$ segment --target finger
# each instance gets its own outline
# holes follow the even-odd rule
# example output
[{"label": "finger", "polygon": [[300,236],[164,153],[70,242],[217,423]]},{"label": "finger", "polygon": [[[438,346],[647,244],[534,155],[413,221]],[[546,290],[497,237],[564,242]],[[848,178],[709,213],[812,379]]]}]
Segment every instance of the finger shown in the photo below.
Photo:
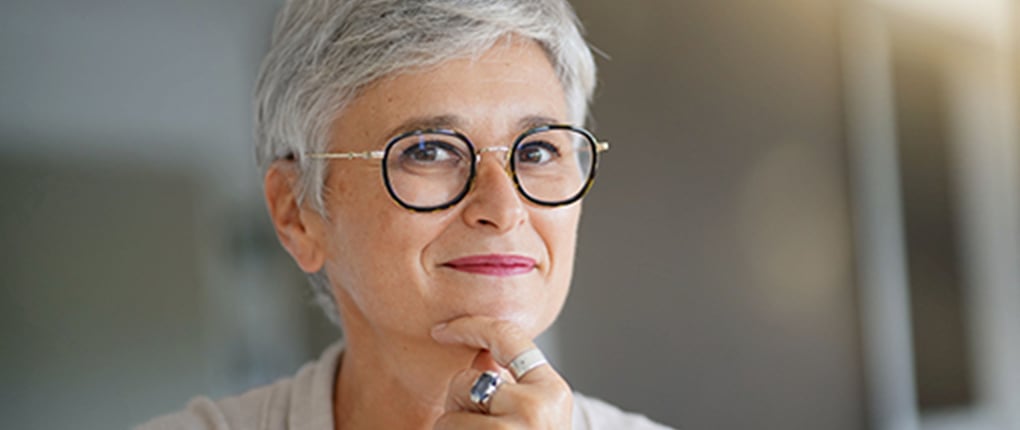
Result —
[{"label": "finger", "polygon": [[500,429],[508,429],[513,428],[506,420],[491,416],[473,413],[463,412],[449,412],[439,417],[433,427],[434,430],[460,430],[483,429],[487,430]]},{"label": "finger", "polygon": [[489,404],[489,414],[493,416],[515,416],[526,421],[533,420],[537,422],[541,421],[542,417],[556,417],[563,411],[572,411],[573,397],[568,386],[552,385],[545,385],[539,386],[507,383],[502,385],[493,395]]},{"label": "finger", "polygon": [[472,368],[460,371],[454,375],[449,384],[447,396],[446,407],[446,411],[483,412],[482,408],[470,400],[471,389],[483,372],[483,371]]},{"label": "finger", "polygon": [[[437,326],[433,328],[432,333],[433,338],[442,343],[453,344],[460,344],[479,349],[490,351],[497,364],[505,368],[509,366],[510,361],[522,353],[536,347],[534,343],[517,325],[510,322],[489,317],[477,316],[468,316],[459,318]],[[559,379],[558,374],[546,363],[528,372],[519,381]]]},{"label": "finger", "polygon": [[466,316],[436,326],[432,331],[433,338],[442,343],[453,344],[460,344],[479,349],[490,351],[495,359],[504,368],[512,358],[512,354],[529,349],[534,347],[534,343],[514,323],[489,317],[475,316]]},{"label": "finger", "polygon": [[501,372],[505,371],[494,359],[490,351],[483,349],[478,352],[478,353],[472,363],[471,367],[482,371],[487,370]]},{"label": "finger", "polygon": [[[502,417],[518,423],[530,423],[529,428],[545,428],[538,423],[564,419],[564,411],[572,411],[573,398],[569,386],[561,379],[554,383],[516,384],[512,382],[504,382],[493,394],[489,401],[488,416]],[[448,389],[446,411],[479,414],[484,409],[471,400],[471,389],[483,372],[476,369],[466,369],[454,375]]]}]

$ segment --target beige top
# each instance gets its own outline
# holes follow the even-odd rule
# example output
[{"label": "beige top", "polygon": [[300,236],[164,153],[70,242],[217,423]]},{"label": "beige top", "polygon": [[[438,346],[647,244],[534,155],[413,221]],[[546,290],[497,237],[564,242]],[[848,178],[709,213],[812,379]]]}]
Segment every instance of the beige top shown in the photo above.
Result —
[{"label": "beige top", "polygon": [[[198,430],[284,430],[333,430],[332,407],[331,402],[335,372],[343,345],[338,343],[325,350],[318,361],[304,365],[294,377],[283,379],[272,384],[254,389],[240,395],[215,401],[205,397],[198,397],[190,401],[184,410],[157,418],[139,426],[135,430],[191,429]],[[669,428],[653,422],[641,415],[628,413],[602,401],[574,393],[573,430],[618,430],[622,429],[645,430],[661,430]]]}]

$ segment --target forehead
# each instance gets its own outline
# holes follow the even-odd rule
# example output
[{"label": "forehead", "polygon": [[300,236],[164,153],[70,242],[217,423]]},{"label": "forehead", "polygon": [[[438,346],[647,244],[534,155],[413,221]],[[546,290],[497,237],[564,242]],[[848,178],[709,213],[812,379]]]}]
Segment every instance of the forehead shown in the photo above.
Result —
[{"label": "forehead", "polygon": [[528,40],[510,40],[496,45],[478,56],[450,60],[431,67],[403,72],[380,80],[367,87],[343,111],[334,125],[334,137],[345,137],[344,148],[379,146],[379,142],[405,131],[427,128],[451,128],[482,138],[502,138],[510,134],[516,134],[539,123],[566,122],[568,115],[564,90],[544,50],[535,42]]}]

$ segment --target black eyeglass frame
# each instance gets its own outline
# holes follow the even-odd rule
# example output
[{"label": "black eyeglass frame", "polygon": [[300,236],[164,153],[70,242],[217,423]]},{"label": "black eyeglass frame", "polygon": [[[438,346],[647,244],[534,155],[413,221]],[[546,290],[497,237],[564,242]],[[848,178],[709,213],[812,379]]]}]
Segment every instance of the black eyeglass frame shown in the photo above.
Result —
[{"label": "black eyeglass frame", "polygon": [[[510,147],[495,147],[478,150],[468,137],[459,131],[448,129],[432,129],[414,130],[400,134],[390,139],[382,151],[331,153],[311,153],[305,155],[311,159],[380,159],[384,184],[386,189],[392,200],[405,209],[423,213],[433,212],[447,209],[461,202],[473,188],[476,179],[477,167],[482,153],[503,149],[507,154],[504,161],[518,193],[527,200],[539,206],[554,207],[569,205],[581,199],[593,186],[599,162],[599,153],[608,151],[610,143],[598,141],[592,133],[585,129],[567,124],[551,124],[532,128],[524,132],[516,138]],[[464,142],[473,155],[470,159],[470,167],[469,176],[462,190],[448,202],[433,206],[417,206],[409,204],[399,197],[390,180],[387,163],[391,150],[399,141],[412,136],[419,136],[425,134],[439,134],[455,138]],[[568,130],[582,135],[592,151],[591,167],[584,185],[576,194],[564,200],[552,201],[541,200],[527,193],[521,183],[517,173],[517,161],[514,156],[520,146],[527,138],[536,134],[554,130]]]}]

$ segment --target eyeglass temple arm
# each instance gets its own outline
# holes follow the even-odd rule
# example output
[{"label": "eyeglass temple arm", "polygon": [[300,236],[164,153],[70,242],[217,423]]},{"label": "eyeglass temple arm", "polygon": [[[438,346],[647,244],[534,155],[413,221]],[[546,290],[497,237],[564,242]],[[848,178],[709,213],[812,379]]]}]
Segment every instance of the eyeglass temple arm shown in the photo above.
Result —
[{"label": "eyeglass temple arm", "polygon": [[596,151],[600,153],[603,152],[608,151],[610,148],[610,143],[608,142],[597,142],[596,145]]},{"label": "eyeglass temple arm", "polygon": [[367,151],[365,152],[356,152],[334,153],[310,153],[305,155],[308,157],[314,159],[348,159],[346,160],[355,159],[380,159],[384,157],[385,151]]}]

